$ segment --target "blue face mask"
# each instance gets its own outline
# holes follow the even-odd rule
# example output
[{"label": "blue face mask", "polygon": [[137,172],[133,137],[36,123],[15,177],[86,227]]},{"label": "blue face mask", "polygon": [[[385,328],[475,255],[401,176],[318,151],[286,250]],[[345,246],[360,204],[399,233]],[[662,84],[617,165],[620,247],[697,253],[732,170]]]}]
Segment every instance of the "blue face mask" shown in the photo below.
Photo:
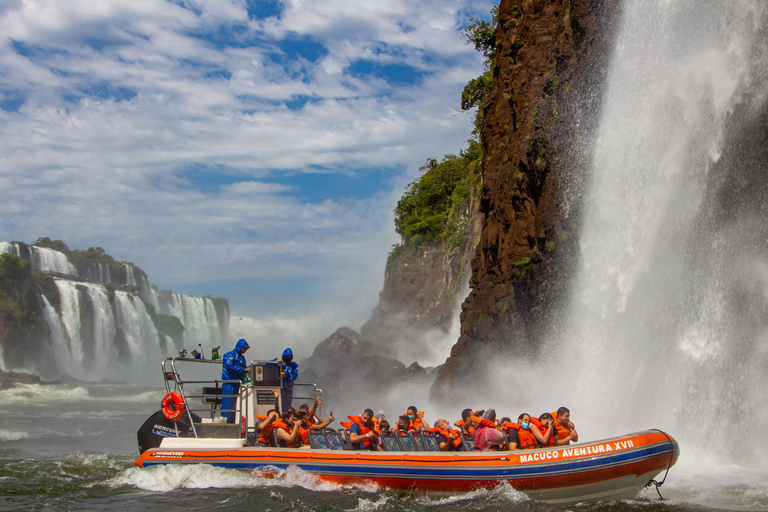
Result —
[{"label": "blue face mask", "polygon": [[526,422],[522,422],[524,423],[521,423],[521,427],[526,430],[529,429],[530,423]]}]

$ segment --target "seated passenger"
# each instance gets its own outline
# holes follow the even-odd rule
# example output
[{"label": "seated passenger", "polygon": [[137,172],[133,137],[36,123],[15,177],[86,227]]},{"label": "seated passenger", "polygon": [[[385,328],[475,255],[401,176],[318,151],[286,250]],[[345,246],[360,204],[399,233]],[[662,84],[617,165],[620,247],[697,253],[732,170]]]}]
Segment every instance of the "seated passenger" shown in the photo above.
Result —
[{"label": "seated passenger", "polygon": [[471,416],[475,413],[470,409],[464,409],[461,415],[462,419],[454,423],[455,426],[459,427],[462,433],[472,434],[474,428],[474,424],[471,419]]},{"label": "seated passenger", "polygon": [[507,440],[504,434],[495,428],[485,427],[481,427],[476,429],[473,435],[474,439],[474,451],[492,451],[505,450],[508,445]]},{"label": "seated passenger", "polygon": [[257,444],[260,446],[272,446],[274,445],[272,433],[274,428],[274,422],[279,419],[279,413],[274,409],[272,409],[267,412],[267,416],[257,415],[255,416],[262,421],[258,424],[258,435]]},{"label": "seated passenger", "polygon": [[409,420],[409,425],[408,430],[422,430],[427,426],[423,419],[423,412],[417,410],[416,406],[408,406],[406,414]]},{"label": "seated passenger", "polygon": [[[522,413],[518,419],[518,423],[506,423],[502,426],[506,431],[509,450],[518,450],[533,449],[538,447],[538,443],[546,444],[546,440],[539,427],[532,423],[532,419],[528,413]],[[535,423],[541,424],[538,420],[534,418]]]},{"label": "seated passenger", "polygon": [[309,445],[309,429],[312,428],[323,429],[335,421],[335,418],[332,413],[329,415],[329,419],[324,421],[319,417],[314,414],[318,405],[322,404],[322,398],[317,398],[313,407],[310,411],[308,404],[302,404],[296,412],[297,419],[298,418],[306,417],[306,422],[303,426],[299,427],[301,439],[303,445]]},{"label": "seated passenger", "polygon": [[555,414],[555,426],[557,433],[557,445],[567,445],[573,442],[578,442],[578,433],[575,428],[574,424],[570,420],[570,412],[568,408],[564,407],[560,407]]},{"label": "seated passenger", "polygon": [[300,427],[306,423],[306,417],[298,418],[295,415],[295,409],[289,408],[283,415],[281,420],[277,420],[273,423],[280,446],[284,446],[290,448],[298,448],[301,446]]},{"label": "seated passenger", "polygon": [[[375,413],[370,409],[366,409],[360,416],[348,416],[352,423],[349,427],[350,437],[349,437],[353,450],[376,450],[377,448],[375,441],[376,432],[375,431],[376,425],[373,417]],[[348,422],[342,422],[343,425]]]},{"label": "seated passenger", "polygon": [[462,446],[461,432],[459,430],[451,429],[449,423],[443,419],[439,419],[434,424],[434,428],[429,430],[436,434],[439,446],[441,451],[445,451],[460,450]]},{"label": "seated passenger", "polygon": [[538,428],[542,436],[542,440],[537,439],[537,444],[541,447],[552,447],[556,445],[556,432],[554,426],[554,419],[550,413],[543,413],[538,419],[534,418],[531,420]]},{"label": "seated passenger", "polygon": [[395,431],[401,431],[405,432],[409,431],[410,427],[410,418],[406,415],[401,415],[398,419],[396,426]]},{"label": "seated passenger", "polygon": [[476,425],[475,430],[479,427],[485,428],[489,428],[498,429],[496,422],[496,416],[495,409],[490,408],[486,411],[478,411],[477,416],[473,415],[470,417],[472,422]]}]

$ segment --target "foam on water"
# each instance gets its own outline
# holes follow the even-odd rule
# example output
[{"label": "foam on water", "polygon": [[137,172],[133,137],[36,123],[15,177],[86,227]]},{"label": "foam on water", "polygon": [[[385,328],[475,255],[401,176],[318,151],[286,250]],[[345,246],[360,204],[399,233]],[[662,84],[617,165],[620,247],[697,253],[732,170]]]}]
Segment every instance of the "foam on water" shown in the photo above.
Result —
[{"label": "foam on water", "polygon": [[374,484],[351,485],[341,485],[322,480],[313,475],[294,466],[284,470],[276,468],[270,471],[247,472],[217,467],[205,464],[197,465],[177,465],[155,466],[147,468],[130,468],[108,481],[108,485],[115,488],[126,485],[149,491],[166,492],[182,489],[229,488],[287,488],[298,486],[308,490],[322,492],[333,492],[352,489],[367,492],[377,492],[379,488]]},{"label": "foam on water", "polygon": [[15,430],[8,430],[0,429],[0,441],[16,441],[24,439],[29,439],[30,437],[29,433],[21,431]]}]

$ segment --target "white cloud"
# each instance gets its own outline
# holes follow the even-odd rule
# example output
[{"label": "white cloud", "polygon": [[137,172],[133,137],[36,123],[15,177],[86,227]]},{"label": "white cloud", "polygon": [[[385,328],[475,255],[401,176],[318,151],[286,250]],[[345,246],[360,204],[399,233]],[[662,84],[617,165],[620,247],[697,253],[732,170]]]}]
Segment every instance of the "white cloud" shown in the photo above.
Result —
[{"label": "white cloud", "polygon": [[[144,268],[155,282],[180,282],[319,274],[372,283],[374,300],[383,277],[383,258],[396,238],[391,225],[392,209],[405,184],[427,158],[458,151],[470,134],[472,116],[456,114],[462,84],[482,71],[480,58],[458,33],[468,14],[479,15],[490,10],[490,2],[421,0],[417,2],[285,1],[281,17],[249,21],[244,4],[236,1],[185,2],[189,8],[158,0],[89,2],[41,0],[6,4],[0,15],[0,101],[22,103],[0,110],[0,181],[6,194],[0,210],[0,239],[32,241],[40,235],[59,238],[76,248],[99,246]],[[303,184],[302,174],[324,172],[353,177],[369,168],[386,168],[380,192],[350,199]],[[349,65],[362,59],[410,67],[424,77],[417,83],[391,83],[376,74],[348,74]],[[318,59],[281,50],[285,38],[321,47]],[[303,107],[291,101],[308,98]]]}]

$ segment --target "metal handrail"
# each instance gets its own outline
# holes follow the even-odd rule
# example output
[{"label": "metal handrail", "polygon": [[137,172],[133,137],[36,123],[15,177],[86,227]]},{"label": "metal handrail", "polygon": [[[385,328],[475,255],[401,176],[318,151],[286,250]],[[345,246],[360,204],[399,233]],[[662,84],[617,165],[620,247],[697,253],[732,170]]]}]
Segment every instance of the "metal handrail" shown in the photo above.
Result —
[{"label": "metal handrail", "polygon": [[[211,364],[222,365],[222,360],[169,357],[162,360],[161,367],[167,392],[175,391],[179,393],[187,406],[185,410],[195,437],[199,437],[191,412],[205,411],[205,408],[190,408],[188,399],[205,398],[206,394],[187,394],[184,389],[185,385],[212,384],[217,388],[222,384],[245,384],[242,380],[237,379],[233,380],[216,379],[212,380],[183,380],[176,367],[177,362],[200,364]],[[303,388],[312,387],[312,396],[293,396],[294,400],[314,400],[322,395],[322,390],[314,383],[294,383],[295,387]],[[241,412],[241,417],[249,417],[248,403],[247,399],[244,406],[240,398],[240,407],[235,409],[219,410],[225,412]],[[250,368],[255,364],[278,365],[274,360],[252,360],[246,367]],[[242,395],[220,395],[216,397],[238,397]],[[179,438],[179,430],[175,421],[173,426]],[[173,381],[173,390],[170,388]],[[281,376],[281,388],[283,380]],[[321,414],[320,409],[316,413]],[[243,434],[247,436],[247,431]]]}]

